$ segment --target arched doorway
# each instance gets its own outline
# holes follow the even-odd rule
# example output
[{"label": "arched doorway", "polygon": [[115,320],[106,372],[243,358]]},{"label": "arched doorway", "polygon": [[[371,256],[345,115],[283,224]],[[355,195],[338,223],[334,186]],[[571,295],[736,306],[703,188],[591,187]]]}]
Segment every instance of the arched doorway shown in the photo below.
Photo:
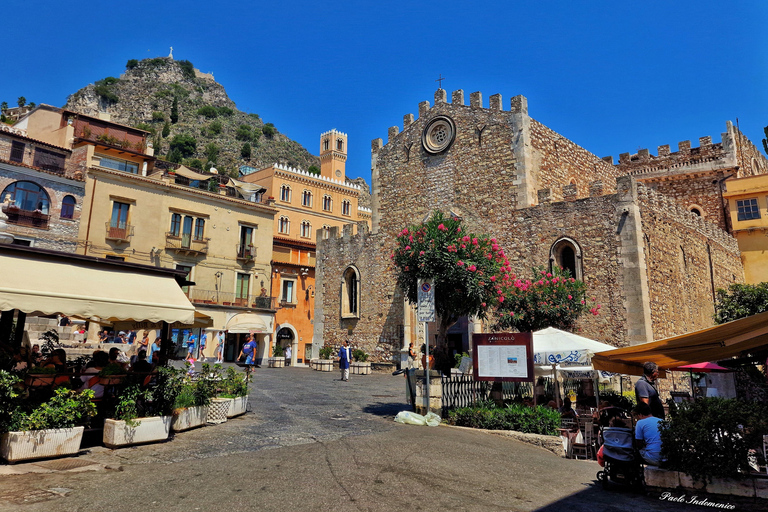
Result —
[{"label": "arched doorway", "polygon": [[[283,355],[286,347],[290,346],[292,351],[294,350],[294,344],[295,336],[293,330],[287,327],[282,327],[277,331],[275,343],[281,350],[281,355]],[[286,364],[290,364],[290,360],[286,360]]]}]

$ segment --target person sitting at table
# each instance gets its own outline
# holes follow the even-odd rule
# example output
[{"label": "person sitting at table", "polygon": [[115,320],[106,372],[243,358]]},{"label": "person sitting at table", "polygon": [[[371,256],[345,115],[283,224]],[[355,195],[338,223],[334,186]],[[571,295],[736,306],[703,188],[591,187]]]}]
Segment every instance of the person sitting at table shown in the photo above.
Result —
[{"label": "person sitting at table", "polygon": [[128,363],[128,359],[122,352],[118,347],[112,347],[109,352],[109,364],[116,364],[120,366],[124,369],[127,369]]},{"label": "person sitting at table", "polygon": [[66,351],[64,349],[58,348],[52,352],[50,357],[41,363],[41,366],[45,368],[55,368],[57,373],[66,373],[67,371],[66,361],[67,361]]},{"label": "person sitting at table", "polygon": [[82,373],[80,378],[82,382],[82,384],[78,391],[83,391],[87,389],[94,391],[94,398],[98,399],[103,398],[104,390],[104,386],[99,383],[98,374],[101,370],[109,364],[109,355],[106,351],[98,350],[94,352],[94,353],[89,365]]},{"label": "person sitting at table", "polygon": [[659,466],[662,461],[661,455],[662,443],[659,429],[659,425],[662,420],[652,415],[652,410],[650,405],[643,402],[639,402],[633,411],[637,419],[635,430],[635,445],[645,462],[650,465]]},{"label": "person sitting at table", "polygon": [[39,344],[33,344],[31,352],[29,355],[29,361],[32,366],[37,366],[42,362],[43,358],[40,348]]},{"label": "person sitting at table", "polygon": [[574,420],[578,418],[578,414],[572,407],[571,400],[567,399],[563,401],[563,404],[559,410],[562,418],[570,418],[574,419]]},{"label": "person sitting at table", "polygon": [[152,371],[152,364],[147,361],[147,355],[146,350],[139,350],[138,357],[136,362],[131,368],[131,372],[144,373],[148,373]]},{"label": "person sitting at table", "polygon": [[26,348],[23,347],[19,348],[14,348],[13,351],[12,359],[9,364],[9,368],[11,372],[21,372],[27,369],[29,365],[27,359]]}]

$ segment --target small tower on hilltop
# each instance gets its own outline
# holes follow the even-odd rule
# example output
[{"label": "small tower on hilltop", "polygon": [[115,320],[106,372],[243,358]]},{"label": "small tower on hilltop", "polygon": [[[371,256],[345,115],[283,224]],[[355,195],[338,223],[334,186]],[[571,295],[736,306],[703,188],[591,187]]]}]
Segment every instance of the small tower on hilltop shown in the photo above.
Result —
[{"label": "small tower on hilltop", "polygon": [[333,129],[320,135],[320,143],[321,176],[341,181],[345,181],[345,165],[347,157],[347,134],[346,134]]}]

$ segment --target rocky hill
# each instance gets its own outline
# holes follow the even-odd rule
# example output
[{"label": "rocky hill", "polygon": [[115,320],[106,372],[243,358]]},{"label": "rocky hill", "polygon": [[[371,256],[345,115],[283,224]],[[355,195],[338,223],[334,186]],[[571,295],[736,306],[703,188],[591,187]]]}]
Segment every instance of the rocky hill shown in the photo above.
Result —
[{"label": "rocky hill", "polygon": [[176,61],[169,57],[128,61],[125,72],[119,78],[109,77],[81,89],[68,98],[65,108],[89,115],[96,115],[103,111],[110,114],[112,121],[151,131],[156,156],[200,168],[214,166],[220,171],[235,175],[240,165],[262,168],[276,162],[307,170],[312,166],[319,166],[319,160],[298,143],[279,133],[271,123],[265,123],[258,114],[239,111],[222,86],[209,74],[200,73],[189,61]]}]

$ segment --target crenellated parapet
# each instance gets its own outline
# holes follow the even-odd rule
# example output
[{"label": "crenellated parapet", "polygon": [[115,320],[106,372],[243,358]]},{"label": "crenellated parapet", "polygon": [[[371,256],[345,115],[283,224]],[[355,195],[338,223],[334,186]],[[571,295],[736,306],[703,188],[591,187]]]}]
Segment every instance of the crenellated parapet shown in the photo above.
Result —
[{"label": "crenellated parapet", "polygon": [[305,178],[317,180],[338,186],[341,186],[360,191],[361,187],[355,184],[319,175],[285,165],[276,163],[272,165],[274,169]]}]

